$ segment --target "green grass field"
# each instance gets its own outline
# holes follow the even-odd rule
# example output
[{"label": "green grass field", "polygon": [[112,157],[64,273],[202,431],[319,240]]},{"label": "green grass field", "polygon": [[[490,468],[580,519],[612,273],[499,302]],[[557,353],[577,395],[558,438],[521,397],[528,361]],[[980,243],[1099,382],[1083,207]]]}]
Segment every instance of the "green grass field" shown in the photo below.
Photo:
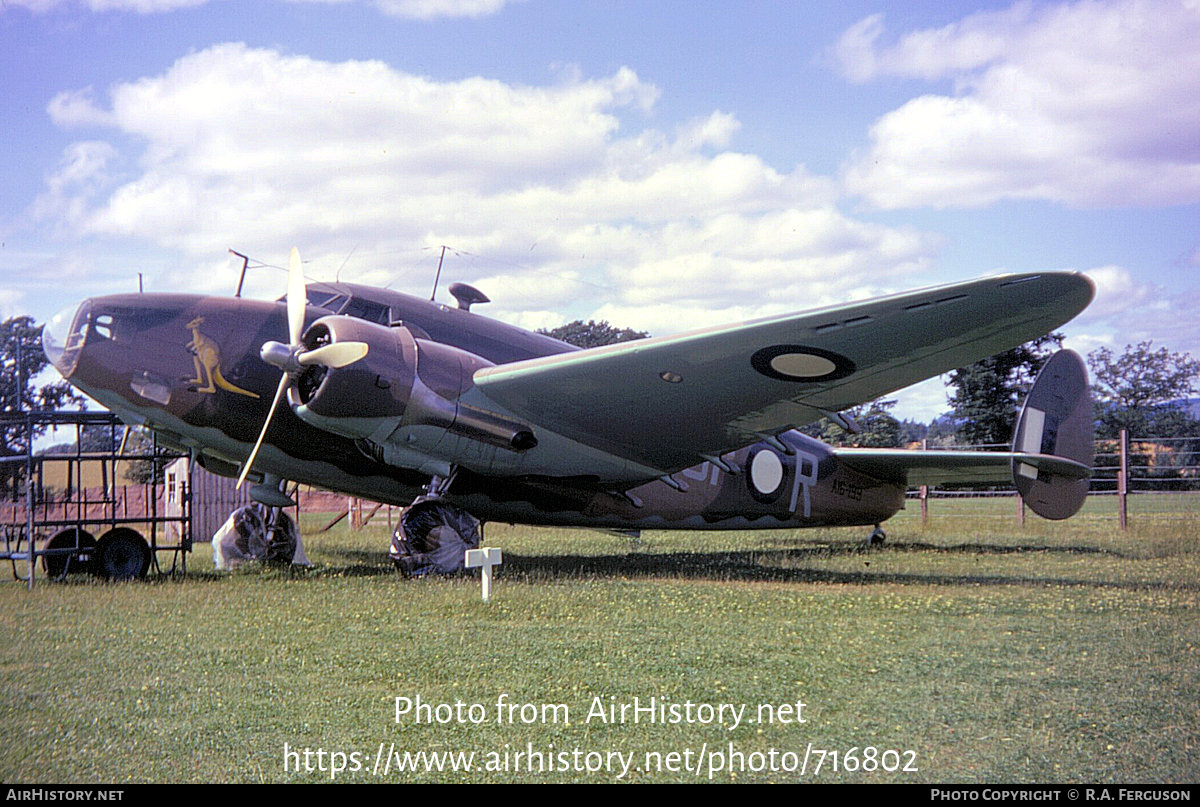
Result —
[{"label": "green grass field", "polygon": [[[102,585],[83,577],[29,591],[20,582],[1,583],[0,777],[4,782],[329,781],[331,761],[347,765],[336,781],[608,781],[620,778],[636,781],[933,782],[1196,782],[1200,776],[1200,495],[1135,497],[1129,532],[1117,530],[1112,499],[1097,499],[1070,522],[1015,521],[1013,500],[934,500],[927,527],[914,507],[888,523],[888,546],[864,551],[865,530],[646,533],[639,542],[596,532],[487,525],[487,543],[503,547],[506,559],[491,602],[480,603],[478,578],[401,580],[386,561],[387,525],[315,533],[326,516],[311,517],[305,546],[316,567],[306,570],[251,566],[230,574],[212,573],[209,547],[197,547],[186,579]],[[600,722],[589,705],[632,703],[745,704],[742,724]],[[474,705],[483,723],[395,721],[395,698]],[[398,772],[393,750],[473,753],[474,771]],[[766,721],[758,706],[799,703],[805,722]],[[514,755],[531,749],[556,770],[514,770]],[[285,745],[327,769],[296,772],[304,757],[285,758]],[[499,700],[530,708],[516,712],[496,723]],[[565,704],[567,714],[533,708],[545,704]],[[616,769],[573,770],[605,762]]]}]

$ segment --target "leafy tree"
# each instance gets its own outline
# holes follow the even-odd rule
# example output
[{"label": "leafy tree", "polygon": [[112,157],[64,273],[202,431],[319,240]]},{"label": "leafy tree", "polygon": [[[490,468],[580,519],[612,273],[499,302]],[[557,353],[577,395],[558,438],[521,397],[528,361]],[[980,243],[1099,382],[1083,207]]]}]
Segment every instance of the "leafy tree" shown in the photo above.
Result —
[{"label": "leafy tree", "polygon": [[[83,399],[64,381],[36,386],[33,380],[49,365],[41,344],[42,325],[37,325],[30,316],[11,317],[0,324],[0,415],[14,415],[19,412],[36,412],[60,409],[72,404],[82,408]],[[14,418],[14,423],[0,425],[0,456],[24,455],[28,449],[28,434],[24,423]],[[0,493],[16,495],[25,467],[20,463],[4,463],[0,478]],[[45,427],[35,428],[34,438],[45,432]]]},{"label": "leafy tree", "polygon": [[901,423],[890,411],[898,401],[880,399],[875,401],[845,410],[841,413],[853,419],[862,430],[858,434],[847,432],[830,419],[824,418],[801,429],[803,433],[835,446],[874,447],[897,447],[901,445]]},{"label": "leafy tree", "polygon": [[[125,436],[125,428],[119,425],[115,428],[105,425],[84,425],[79,430],[79,440],[54,444],[39,454],[50,456],[74,456],[77,449],[85,453],[100,453],[119,452],[123,458],[118,465],[120,475],[127,483],[140,484],[152,482],[161,483],[166,465],[173,460],[162,456],[161,448],[156,451],[152,438],[142,429],[130,429],[128,437]],[[155,452],[155,457],[127,458],[133,455],[148,455]]]},{"label": "leafy tree", "polygon": [[[161,448],[153,458],[148,457],[127,460],[122,463],[124,476],[130,482],[136,484],[153,483],[161,483],[164,477],[165,469],[171,460],[161,457]],[[152,439],[145,431],[138,429],[132,429],[126,442],[125,449],[125,454],[149,454],[154,450],[154,444]]]},{"label": "leafy tree", "polygon": [[593,320],[585,322],[577,320],[553,329],[540,329],[539,332],[582,348],[588,348],[629,341],[648,337],[649,333],[626,328],[617,328],[604,321],[597,322]]},{"label": "leafy tree", "polygon": [[958,431],[960,424],[951,414],[942,414],[930,422],[925,438],[930,448],[948,448],[958,445]]},{"label": "leafy tree", "polygon": [[1187,397],[1196,391],[1200,373],[1200,362],[1185,353],[1172,353],[1164,347],[1155,350],[1149,340],[1133,345],[1127,345],[1121,355],[1114,355],[1108,348],[1099,348],[1088,355],[1088,362],[1093,374],[1093,390],[1097,398],[1099,430],[1102,437],[1115,438],[1121,429],[1127,429],[1131,436],[1186,437],[1200,433],[1200,424],[1187,410]]},{"label": "leafy tree", "polygon": [[1011,441],[1020,404],[1028,392],[1039,370],[1055,351],[1061,347],[1063,334],[1053,333],[951,372],[949,384],[955,390],[949,398],[953,416],[959,421],[958,434],[960,441],[970,445],[1007,443]]},{"label": "leafy tree", "polygon": [[899,428],[899,445],[906,445],[923,442],[927,438],[930,430],[928,425],[917,421],[906,419],[900,421]]}]

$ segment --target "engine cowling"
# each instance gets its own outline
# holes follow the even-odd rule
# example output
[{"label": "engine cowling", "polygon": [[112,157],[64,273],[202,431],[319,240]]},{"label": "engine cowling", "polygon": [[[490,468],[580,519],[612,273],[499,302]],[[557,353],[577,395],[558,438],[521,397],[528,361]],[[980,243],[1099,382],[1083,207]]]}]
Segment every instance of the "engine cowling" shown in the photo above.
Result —
[{"label": "engine cowling", "polygon": [[404,325],[389,327],[350,317],[335,315],[316,320],[303,335],[303,342],[309,350],[340,341],[359,341],[369,345],[367,356],[343,368],[305,367],[289,394],[296,414],[317,426],[356,439],[369,439],[381,443],[404,426],[434,427],[513,451],[524,451],[538,444],[530,428],[512,419],[460,403],[459,397],[473,386],[474,371],[493,364],[468,351],[422,338]]},{"label": "engine cowling", "polygon": [[302,342],[310,350],[341,341],[361,341],[369,346],[367,355],[355,363],[339,369],[315,365],[306,368],[297,379],[288,399],[301,415],[311,414],[319,417],[350,421],[401,418],[407,409],[415,376],[416,351],[413,337],[406,327],[388,328],[362,320],[341,316],[328,316],[317,320],[303,333]]}]

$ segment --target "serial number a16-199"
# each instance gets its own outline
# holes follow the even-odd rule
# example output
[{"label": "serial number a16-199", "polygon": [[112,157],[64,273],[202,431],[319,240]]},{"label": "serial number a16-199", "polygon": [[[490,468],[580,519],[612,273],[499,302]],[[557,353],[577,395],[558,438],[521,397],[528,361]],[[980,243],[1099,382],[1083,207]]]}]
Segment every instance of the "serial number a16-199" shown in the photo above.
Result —
[{"label": "serial number a16-199", "polygon": [[863,496],[863,486],[851,483],[836,478],[832,482],[832,492],[837,495],[843,496],[853,501],[860,501]]}]

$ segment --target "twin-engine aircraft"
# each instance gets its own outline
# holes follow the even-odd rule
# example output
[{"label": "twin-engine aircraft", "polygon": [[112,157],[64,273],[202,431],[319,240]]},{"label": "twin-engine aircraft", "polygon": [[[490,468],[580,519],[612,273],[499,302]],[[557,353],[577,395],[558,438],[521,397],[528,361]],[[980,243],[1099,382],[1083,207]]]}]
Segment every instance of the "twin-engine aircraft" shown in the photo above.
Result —
[{"label": "twin-engine aircraft", "polygon": [[1075,317],[1093,299],[1093,285],[1081,274],[1056,272],[999,276],[585,350],[471,312],[488,298],[471,286],[452,284],[457,308],[392,291],[348,283],[305,283],[298,253],[292,250],[287,296],[278,302],[182,294],[131,294],[91,298],[54,319],[43,332],[46,354],[66,379],[131,425],[147,427],[213,472],[252,481],[251,495],[267,505],[282,506],[286,479],[389,504],[435,507],[433,523],[445,527],[477,520],[610,529],[748,529],[873,525],[881,541],[880,524],[901,509],[909,485],[1013,480],[1031,509],[1049,519],[1067,518],[1078,510],[1087,491],[1092,455],[1092,414],[1085,367],[1077,354],[1062,350],[1045,365],[1024,405],[1011,452],[832,448],[795,430],[826,416],[853,428],[841,411],[1040,337]]}]

